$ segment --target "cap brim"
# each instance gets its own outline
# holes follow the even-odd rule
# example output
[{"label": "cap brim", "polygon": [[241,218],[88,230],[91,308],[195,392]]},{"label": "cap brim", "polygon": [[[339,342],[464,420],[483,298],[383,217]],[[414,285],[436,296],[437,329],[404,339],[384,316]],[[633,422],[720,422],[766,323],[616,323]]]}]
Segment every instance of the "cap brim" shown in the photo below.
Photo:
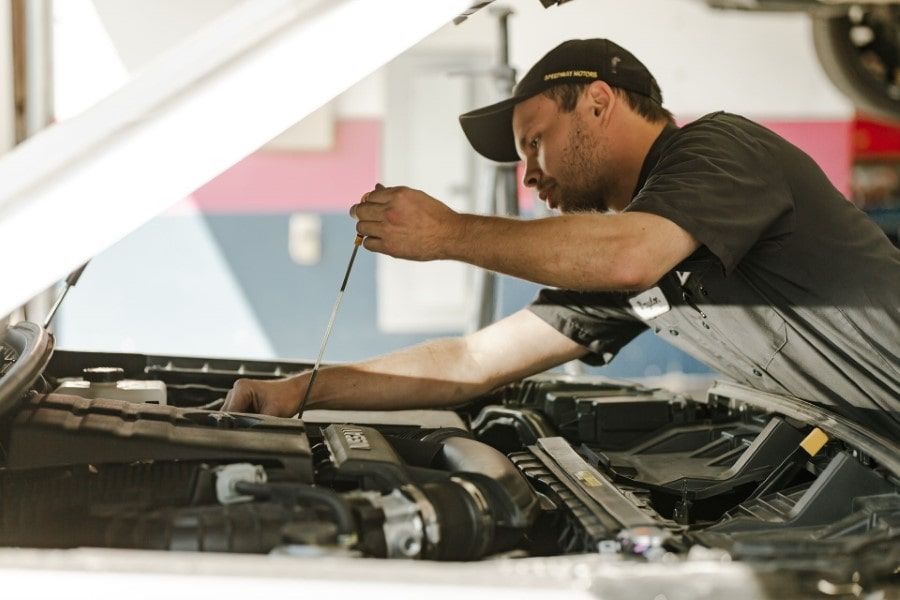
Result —
[{"label": "cap brim", "polygon": [[498,162],[515,162],[519,160],[512,127],[512,121],[514,106],[526,98],[513,97],[506,100],[464,114],[459,117],[460,124],[469,142],[478,153],[491,160]]}]

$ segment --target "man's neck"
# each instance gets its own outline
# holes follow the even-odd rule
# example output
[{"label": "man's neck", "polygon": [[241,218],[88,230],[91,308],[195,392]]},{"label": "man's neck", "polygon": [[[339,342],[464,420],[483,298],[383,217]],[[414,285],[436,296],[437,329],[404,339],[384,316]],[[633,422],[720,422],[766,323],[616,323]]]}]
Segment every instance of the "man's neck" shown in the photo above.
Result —
[{"label": "man's neck", "polygon": [[619,185],[609,200],[609,208],[618,212],[624,210],[630,203],[645,160],[653,144],[666,126],[666,121],[651,122],[631,112],[628,117],[619,124],[620,131],[616,132],[614,139],[621,140],[620,147],[621,167],[623,176],[619,180]]}]

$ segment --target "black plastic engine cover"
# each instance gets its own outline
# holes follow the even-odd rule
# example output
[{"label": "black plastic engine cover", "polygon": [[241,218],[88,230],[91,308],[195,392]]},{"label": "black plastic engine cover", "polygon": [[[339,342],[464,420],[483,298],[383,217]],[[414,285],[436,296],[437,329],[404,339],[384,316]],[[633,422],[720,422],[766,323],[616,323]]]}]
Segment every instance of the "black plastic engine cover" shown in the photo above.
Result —
[{"label": "black plastic engine cover", "polygon": [[697,425],[666,429],[644,443],[625,452],[602,452],[596,455],[598,462],[607,468],[620,481],[677,495],[689,494],[692,498],[699,499],[729,491],[738,486],[760,481],[791,452],[796,449],[805,434],[780,418],[772,418],[762,429],[755,424],[737,422],[719,425]]},{"label": "black plastic engine cover", "polygon": [[544,376],[537,376],[523,381],[521,385],[507,391],[506,405],[511,406],[538,409],[564,438],[574,442],[589,443],[605,449],[620,450],[628,448],[662,427],[687,421],[694,417],[693,408],[671,392],[597,377],[588,381],[548,378]]},{"label": "black plastic engine cover", "polygon": [[303,421],[257,415],[237,414],[99,399],[92,399],[56,394],[32,396],[17,415],[7,433],[5,466],[12,469],[23,469],[84,464],[104,464],[167,460],[198,460],[279,463],[292,480],[311,483],[313,478],[310,448]]}]

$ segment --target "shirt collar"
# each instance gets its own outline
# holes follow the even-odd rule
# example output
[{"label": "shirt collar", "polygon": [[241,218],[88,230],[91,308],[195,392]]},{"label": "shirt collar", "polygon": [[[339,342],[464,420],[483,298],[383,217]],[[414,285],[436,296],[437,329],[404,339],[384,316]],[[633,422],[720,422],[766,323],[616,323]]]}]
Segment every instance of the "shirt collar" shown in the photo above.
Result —
[{"label": "shirt collar", "polygon": [[637,196],[643,187],[650,173],[658,163],[662,155],[662,151],[672,137],[678,130],[677,126],[670,123],[665,126],[649,149],[642,166],[637,184],[632,195],[632,199]]}]

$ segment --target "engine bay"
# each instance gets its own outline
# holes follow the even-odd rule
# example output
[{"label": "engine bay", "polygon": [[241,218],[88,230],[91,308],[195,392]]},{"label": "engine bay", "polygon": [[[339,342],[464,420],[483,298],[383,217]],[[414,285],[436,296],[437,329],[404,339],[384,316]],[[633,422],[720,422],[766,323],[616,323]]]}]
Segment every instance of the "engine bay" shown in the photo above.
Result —
[{"label": "engine bay", "polygon": [[[601,378],[545,374],[508,385],[454,411],[370,412],[307,410],[303,420],[220,412],[221,400],[238,378],[279,378],[307,369],[308,364],[52,351],[52,339],[36,326],[19,324],[6,332],[0,381],[5,400],[0,409],[0,546],[40,548],[88,547],[456,561],[593,554],[631,561],[683,560],[699,550],[750,564],[755,568],[831,574],[832,578],[875,585],[892,577],[900,561],[897,445],[814,409],[727,383],[716,384],[702,401],[632,383]],[[145,392],[150,387],[164,391],[148,401]]]}]

